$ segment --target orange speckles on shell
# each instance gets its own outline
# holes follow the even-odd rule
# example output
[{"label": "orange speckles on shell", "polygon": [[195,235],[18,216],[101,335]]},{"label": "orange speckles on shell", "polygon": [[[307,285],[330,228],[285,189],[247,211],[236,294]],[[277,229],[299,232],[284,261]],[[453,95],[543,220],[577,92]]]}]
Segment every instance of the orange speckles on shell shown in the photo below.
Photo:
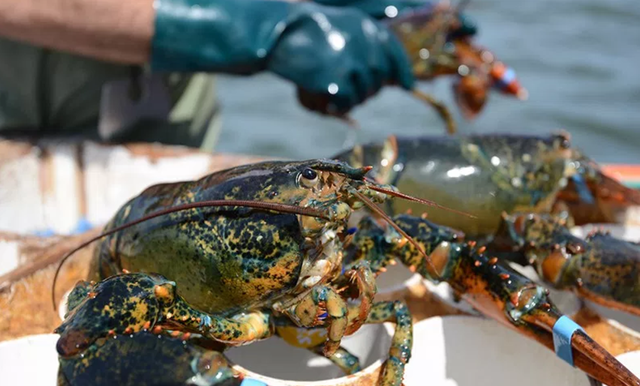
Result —
[{"label": "orange speckles on shell", "polygon": [[568,243],[566,246],[566,248],[570,253],[575,254],[581,253],[584,252],[584,249],[582,245],[577,243]]},{"label": "orange speckles on shell", "polygon": [[148,321],[144,323],[143,328],[144,330],[148,330],[150,328],[151,324],[151,323],[152,322]]},{"label": "orange speckles on shell", "polygon": [[408,239],[403,237],[397,244],[398,248],[402,248],[403,247],[408,243]]},{"label": "orange speckles on shell", "polygon": [[506,280],[509,279],[510,275],[506,273],[503,273],[499,275],[502,280]]},{"label": "orange speckles on shell", "polygon": [[498,262],[498,258],[496,257],[491,258],[489,261],[488,261],[490,265],[494,265]]},{"label": "orange speckles on shell", "polygon": [[164,285],[156,285],[154,288],[154,292],[155,296],[161,299],[165,299],[170,297],[170,293],[168,288]]},{"label": "orange speckles on shell", "polygon": [[155,326],[152,331],[153,334],[157,334],[156,335],[161,333],[162,331],[162,327],[158,326]]}]

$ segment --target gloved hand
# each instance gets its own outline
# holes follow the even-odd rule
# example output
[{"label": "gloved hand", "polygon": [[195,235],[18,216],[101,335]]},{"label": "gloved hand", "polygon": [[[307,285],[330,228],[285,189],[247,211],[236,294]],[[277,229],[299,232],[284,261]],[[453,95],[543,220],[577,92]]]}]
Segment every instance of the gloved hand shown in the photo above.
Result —
[{"label": "gloved hand", "polygon": [[387,28],[357,9],[328,7],[308,2],[292,2],[272,0],[210,0],[206,2],[195,0],[156,0],[155,34],[152,43],[151,68],[156,71],[221,72],[235,74],[252,74],[267,70],[292,81],[298,86],[301,102],[309,108],[331,114],[342,115],[387,84],[396,84],[407,89],[412,89],[415,81],[408,58],[401,44]]},{"label": "gloved hand", "polygon": [[[439,4],[428,0],[312,0],[316,3],[336,7],[352,7],[360,10],[377,19],[392,19],[406,11],[423,10],[427,12]],[[461,12],[458,16],[459,29],[452,31],[450,38],[458,38],[475,35],[477,31],[476,23]]]},{"label": "gloved hand", "polygon": [[336,7],[352,7],[360,10],[377,19],[393,18],[405,11],[429,6],[434,4],[427,0],[312,0],[316,3]]}]

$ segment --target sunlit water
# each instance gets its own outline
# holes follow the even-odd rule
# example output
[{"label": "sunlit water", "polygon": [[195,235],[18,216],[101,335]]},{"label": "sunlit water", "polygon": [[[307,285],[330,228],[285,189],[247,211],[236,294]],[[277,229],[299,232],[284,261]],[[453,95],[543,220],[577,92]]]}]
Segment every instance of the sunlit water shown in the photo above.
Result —
[{"label": "sunlit water", "polygon": [[[516,70],[517,75],[530,94],[529,101],[522,102],[493,93],[482,114],[473,122],[464,121],[454,107],[461,132],[471,133],[502,132],[543,134],[562,128],[571,132],[574,143],[599,162],[640,163],[640,2],[633,0],[541,0],[530,2],[506,0],[473,0],[466,11],[479,25],[478,43],[487,47]],[[320,117],[298,106],[293,85],[267,74],[247,78],[219,77],[218,85],[219,97],[223,105],[223,130],[216,150],[299,159],[330,156],[342,148],[349,130],[345,124],[332,118]],[[380,140],[393,133],[411,135],[444,133],[444,127],[435,112],[399,89],[389,88],[356,109],[352,115],[362,127],[356,135],[357,141]],[[421,89],[433,93],[453,107],[450,80],[422,84]]]}]

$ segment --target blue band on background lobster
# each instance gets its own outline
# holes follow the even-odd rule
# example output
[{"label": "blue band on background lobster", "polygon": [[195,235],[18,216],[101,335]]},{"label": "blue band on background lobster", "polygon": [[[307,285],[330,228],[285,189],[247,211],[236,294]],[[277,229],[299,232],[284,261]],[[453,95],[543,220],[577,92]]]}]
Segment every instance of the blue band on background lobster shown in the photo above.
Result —
[{"label": "blue band on background lobster", "polygon": [[579,330],[584,331],[581,327],[572,320],[566,316],[561,316],[556,322],[553,327],[553,336],[554,348],[557,356],[572,366],[574,365],[571,342],[574,333]]},{"label": "blue band on background lobster", "polygon": [[508,87],[508,85],[516,79],[515,71],[511,68],[507,67],[505,71],[498,80],[499,87],[504,88]]},{"label": "blue band on background lobster", "polygon": [[242,380],[241,386],[268,386],[267,384],[261,381],[254,379],[248,378],[246,378]]}]

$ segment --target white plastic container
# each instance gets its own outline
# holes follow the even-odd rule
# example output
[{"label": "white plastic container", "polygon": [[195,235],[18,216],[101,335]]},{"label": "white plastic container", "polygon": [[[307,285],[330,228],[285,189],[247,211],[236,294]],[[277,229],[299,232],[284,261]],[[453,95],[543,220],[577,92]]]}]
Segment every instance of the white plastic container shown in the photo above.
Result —
[{"label": "white plastic container", "polygon": [[[430,318],[414,324],[414,334],[413,355],[405,371],[404,386],[480,386],[484,385],[499,386],[519,386],[562,385],[589,386],[586,375],[557,358],[553,352],[536,342],[487,319],[471,316],[448,316]],[[386,326],[391,334],[393,326]]]}]

